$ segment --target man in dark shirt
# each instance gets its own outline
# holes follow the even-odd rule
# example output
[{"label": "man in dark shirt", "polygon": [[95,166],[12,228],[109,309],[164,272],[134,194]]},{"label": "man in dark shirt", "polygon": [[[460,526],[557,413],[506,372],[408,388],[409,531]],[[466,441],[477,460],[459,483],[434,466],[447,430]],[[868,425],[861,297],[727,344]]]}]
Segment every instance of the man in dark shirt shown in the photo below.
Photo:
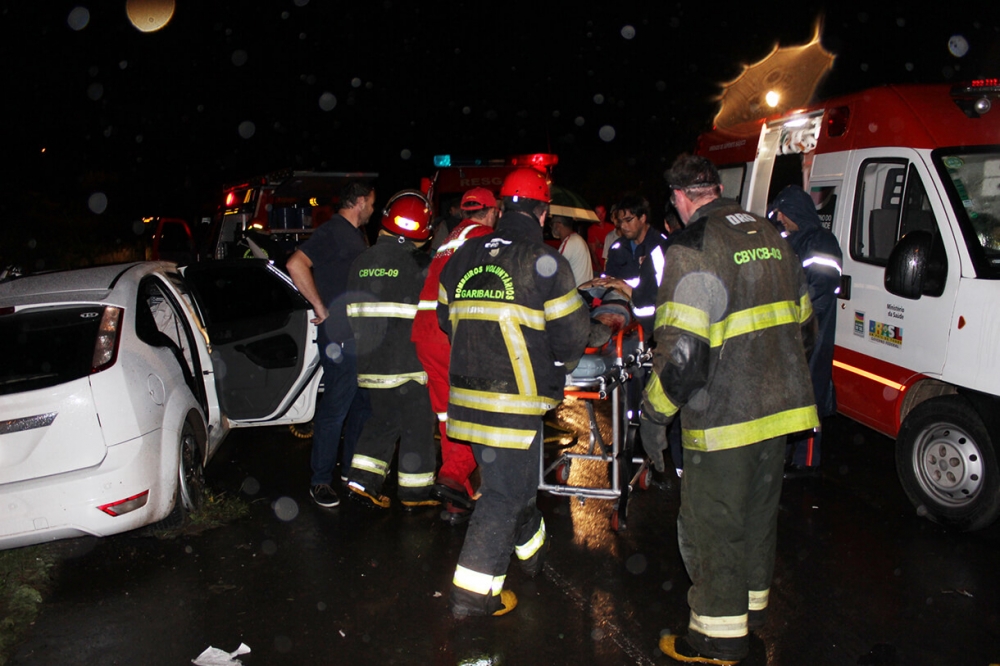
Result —
[{"label": "man in dark shirt", "polygon": [[356,257],[368,248],[363,229],[374,211],[375,192],[372,185],[362,181],[350,181],[340,193],[338,213],[316,230],[309,239],[296,250],[287,262],[287,269],[295,285],[312,306],[316,316],[313,321],[319,328],[318,342],[324,375],[324,392],[315,414],[311,464],[313,472],[310,484],[310,495],[318,505],[329,508],[339,505],[339,499],[332,486],[333,475],[338,457],[341,431],[344,430],[344,464],[349,466],[362,427],[370,412],[367,390],[358,388],[356,348],[351,328],[347,318],[345,294],[349,268]]}]

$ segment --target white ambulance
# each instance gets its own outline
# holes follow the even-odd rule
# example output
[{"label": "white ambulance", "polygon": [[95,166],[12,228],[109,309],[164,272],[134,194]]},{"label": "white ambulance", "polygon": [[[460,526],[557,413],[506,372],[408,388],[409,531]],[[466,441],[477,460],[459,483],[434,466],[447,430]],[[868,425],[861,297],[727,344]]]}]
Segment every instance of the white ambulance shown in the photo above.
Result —
[{"label": "white ambulance", "polygon": [[958,85],[882,86],[768,119],[701,135],[696,151],[720,167],[725,195],[739,199],[748,210],[764,215],[769,201],[787,184],[800,183],[813,197],[821,218],[838,239],[844,254],[833,373],[839,412],[895,439],[897,470],[904,489],[920,514],[949,526],[971,531],[991,524],[1000,513],[1000,477],[997,460],[1000,443],[1000,109],[990,110],[1000,97],[1000,81],[993,79]]}]

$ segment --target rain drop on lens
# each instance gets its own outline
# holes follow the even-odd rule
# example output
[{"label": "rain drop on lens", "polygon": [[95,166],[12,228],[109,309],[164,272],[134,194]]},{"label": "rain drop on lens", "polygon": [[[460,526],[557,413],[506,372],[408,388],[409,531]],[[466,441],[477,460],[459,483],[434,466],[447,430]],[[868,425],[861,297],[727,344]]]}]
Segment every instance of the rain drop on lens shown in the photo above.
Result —
[{"label": "rain drop on lens", "polygon": [[255,131],[255,124],[250,121],[244,121],[239,124],[238,131],[240,136],[245,139],[249,139],[254,135]]},{"label": "rain drop on lens", "polygon": [[621,30],[621,35],[624,39],[629,40],[633,39],[636,33],[635,28],[631,25],[625,25]]},{"label": "rain drop on lens", "polygon": [[540,276],[548,278],[554,276],[558,269],[558,263],[554,257],[548,255],[544,255],[536,261],[535,270]]},{"label": "rain drop on lens", "polygon": [[277,550],[277,544],[272,540],[268,539],[261,542],[261,552],[266,555],[270,556],[276,554]]},{"label": "rain drop on lens", "polygon": [[496,459],[496,452],[487,446],[482,453],[482,458],[484,463],[493,463]]},{"label": "rain drop on lens", "polygon": [[403,149],[400,154],[401,159],[405,160],[409,160],[411,157],[411,151],[408,149]]},{"label": "rain drop on lens", "polygon": [[320,95],[319,102],[319,107],[324,111],[330,111],[334,109],[338,103],[335,95],[329,92],[325,92]]},{"label": "rain drop on lens", "polygon": [[289,497],[280,497],[273,503],[272,507],[277,518],[285,522],[289,522],[293,520],[298,516],[299,508],[295,500]]},{"label": "rain drop on lens", "polygon": [[614,139],[616,135],[616,131],[611,125],[606,125],[601,127],[599,131],[599,135],[602,140],[606,142],[610,142]]},{"label": "rain drop on lens", "polygon": [[89,23],[90,17],[89,10],[83,7],[75,7],[69,14],[67,18],[67,22],[70,28],[75,31],[83,30]]},{"label": "rain drop on lens", "polygon": [[101,192],[98,192],[91,195],[88,199],[88,207],[90,211],[96,214],[103,214],[107,208],[108,200],[105,194]]},{"label": "rain drop on lens", "polygon": [[401,468],[406,472],[415,472],[420,469],[421,457],[419,454],[410,452],[404,455],[401,461]]}]

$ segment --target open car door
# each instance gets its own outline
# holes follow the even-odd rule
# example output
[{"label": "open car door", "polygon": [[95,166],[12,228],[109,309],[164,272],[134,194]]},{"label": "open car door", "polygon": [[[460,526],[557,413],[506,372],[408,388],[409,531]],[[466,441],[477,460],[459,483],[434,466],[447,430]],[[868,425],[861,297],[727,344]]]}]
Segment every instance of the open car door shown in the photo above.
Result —
[{"label": "open car door", "polygon": [[298,292],[288,276],[274,268],[266,260],[240,259],[197,263],[180,269],[196,302],[210,345],[218,408],[231,427],[303,422],[312,419],[321,376],[315,326],[310,320],[312,306]]}]

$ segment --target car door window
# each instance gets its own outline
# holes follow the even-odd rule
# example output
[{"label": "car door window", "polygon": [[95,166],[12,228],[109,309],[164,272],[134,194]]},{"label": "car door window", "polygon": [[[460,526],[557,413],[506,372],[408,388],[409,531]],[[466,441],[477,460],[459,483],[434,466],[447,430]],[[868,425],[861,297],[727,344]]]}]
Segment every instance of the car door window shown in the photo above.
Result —
[{"label": "car door window", "polygon": [[171,350],[184,371],[185,377],[193,385],[193,378],[197,373],[188,329],[183,313],[178,311],[177,305],[158,281],[151,278],[141,282],[136,311],[136,335],[145,342],[153,346],[166,348]]},{"label": "car door window", "polygon": [[902,207],[907,168],[907,160],[867,160],[862,165],[857,186],[851,237],[851,256],[857,260],[884,266],[898,237],[900,215]]}]

